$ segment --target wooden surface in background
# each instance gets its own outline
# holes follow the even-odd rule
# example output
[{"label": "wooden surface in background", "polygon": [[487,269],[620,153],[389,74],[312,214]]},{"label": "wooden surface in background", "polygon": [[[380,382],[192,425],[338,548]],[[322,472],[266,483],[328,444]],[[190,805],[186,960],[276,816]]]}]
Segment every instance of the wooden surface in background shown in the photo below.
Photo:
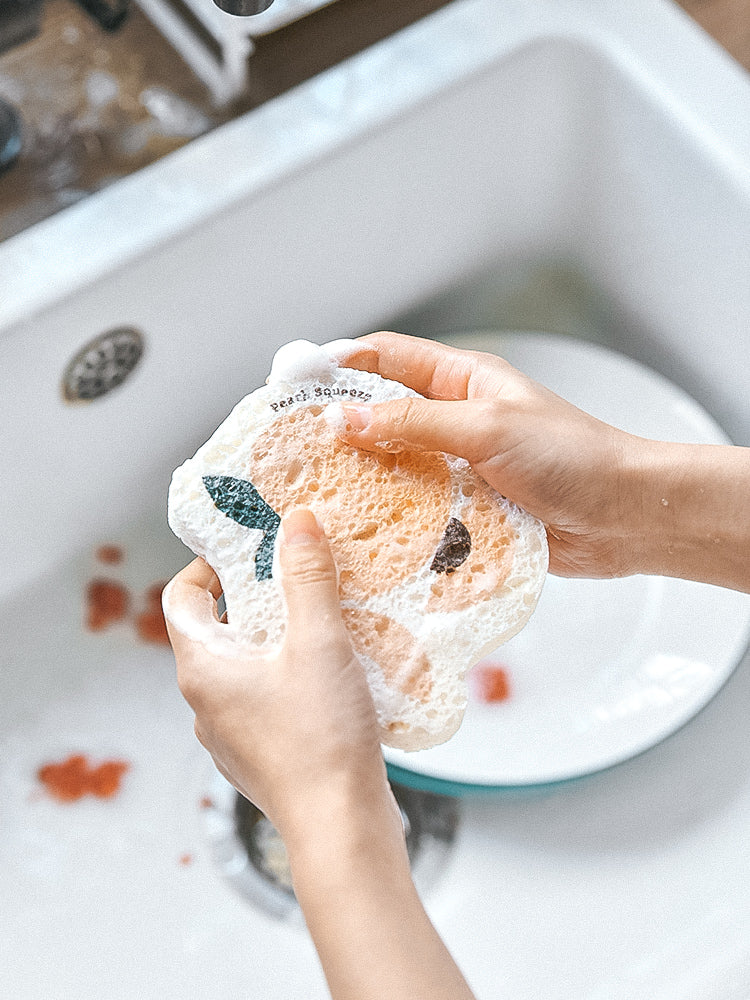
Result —
[{"label": "wooden surface in background", "polygon": [[[357,52],[381,38],[445,5],[449,0],[339,0],[307,18],[259,41],[257,51],[253,58],[253,79],[248,100],[251,105],[274,95]],[[671,0],[683,9],[739,62],[750,71],[750,0]]]},{"label": "wooden surface in background", "polygon": [[[168,90],[186,100],[216,126],[264,102],[445,5],[450,0],[338,0],[298,22],[260,39],[250,65],[250,81],[246,93],[229,107],[215,109],[205,89],[132,1],[129,20],[113,35],[103,31],[71,0],[45,0],[41,35],[0,55],[0,97],[21,105],[24,121],[24,149],[16,166],[0,177],[0,241],[93,191],[160,158],[188,140],[186,136],[165,134],[151,127],[141,96],[149,86]],[[750,70],[750,0],[669,0],[677,4],[731,54],[746,70]],[[91,73],[116,81],[117,99],[98,107],[93,121],[90,113],[88,90]]]},{"label": "wooden surface in background", "polygon": [[750,0],[677,0],[680,6],[692,17],[732,55],[745,69],[750,70]]}]

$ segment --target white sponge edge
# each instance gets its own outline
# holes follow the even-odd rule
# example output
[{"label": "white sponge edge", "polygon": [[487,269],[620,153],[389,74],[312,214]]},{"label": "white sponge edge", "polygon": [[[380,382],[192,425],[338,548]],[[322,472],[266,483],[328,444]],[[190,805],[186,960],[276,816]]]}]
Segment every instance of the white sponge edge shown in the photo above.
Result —
[{"label": "white sponge edge", "polygon": [[[327,420],[344,419],[335,404],[345,401],[373,401],[418,395],[405,386],[366,372],[335,368],[306,381],[275,380],[242,399],[208,441],[173,473],[169,494],[168,520],[172,529],[194,552],[204,557],[221,578],[229,619],[238,633],[268,652],[283,642],[286,613],[277,575],[259,585],[255,578],[255,556],[264,533],[244,527],[219,512],[204,487],[203,475],[231,475],[233,470],[248,465],[253,443],[282,413],[313,404],[326,408]],[[519,632],[534,610],[546,575],[548,558],[546,534],[542,523],[498,495],[497,499],[517,535],[512,567],[500,596],[460,611],[424,613],[418,609],[417,590],[423,593],[428,567],[387,594],[374,597],[363,605],[372,612],[386,615],[411,630],[432,664],[432,694],[425,703],[388,686],[379,667],[368,659],[365,663],[384,742],[403,750],[423,749],[449,739],[460,725],[468,698],[466,672],[479,658]],[[448,458],[454,484],[452,513],[459,514],[462,478],[475,476],[464,460]]]}]

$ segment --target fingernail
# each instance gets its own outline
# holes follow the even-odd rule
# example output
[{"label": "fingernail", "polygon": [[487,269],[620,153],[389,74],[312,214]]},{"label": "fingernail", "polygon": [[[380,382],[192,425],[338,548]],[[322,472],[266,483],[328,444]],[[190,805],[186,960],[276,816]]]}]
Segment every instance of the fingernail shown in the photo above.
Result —
[{"label": "fingernail", "polygon": [[[348,404],[334,403],[327,408],[324,414],[330,425],[339,433],[355,433],[363,431],[369,426],[371,419],[371,409],[366,406],[360,406]],[[333,411],[329,414],[328,410]]]},{"label": "fingernail", "polygon": [[282,532],[282,540],[285,545],[307,545],[320,542],[323,536],[323,531],[315,515],[307,509],[295,509],[286,515],[282,520],[281,526]]}]

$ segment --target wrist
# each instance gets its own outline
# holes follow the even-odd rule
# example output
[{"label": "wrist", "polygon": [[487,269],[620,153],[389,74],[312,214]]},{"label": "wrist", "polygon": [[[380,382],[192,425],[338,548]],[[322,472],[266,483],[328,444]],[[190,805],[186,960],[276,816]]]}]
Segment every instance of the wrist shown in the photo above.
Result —
[{"label": "wrist", "polygon": [[312,798],[298,799],[278,826],[286,847],[296,887],[298,882],[306,882],[311,874],[317,881],[323,876],[331,878],[342,877],[346,879],[351,870],[363,864],[370,866],[382,860],[408,873],[409,865],[403,826],[400,813],[387,781],[384,766],[382,780],[367,788],[361,784],[352,785],[347,782],[338,787],[332,780]]},{"label": "wrist", "polygon": [[750,450],[731,446],[666,443],[633,438],[623,468],[620,492],[620,508],[625,572],[673,576],[745,589],[750,585],[747,566],[750,543],[750,512],[748,508],[747,485],[750,474]]},{"label": "wrist", "polygon": [[360,793],[346,802],[334,800],[327,825],[289,830],[287,846],[295,892],[323,966],[332,998],[365,997],[404,1000],[424,997],[433,1000],[472,1000],[472,993],[425,912],[411,876],[402,822],[394,799],[386,784],[383,795],[370,798]]},{"label": "wrist", "polygon": [[401,815],[390,788],[383,763],[381,774],[368,776],[369,780],[356,780],[355,776],[339,777],[328,775],[325,782],[310,790],[310,794],[298,795],[277,823],[293,868],[316,863],[327,853],[335,853],[343,859],[356,859],[372,847],[397,853],[405,849],[405,838]]},{"label": "wrist", "polygon": [[665,536],[666,529],[671,534],[668,511],[671,496],[674,502],[673,465],[662,443],[631,436],[623,453],[619,479],[616,529],[622,552],[622,575],[659,573],[662,560],[662,549],[670,550],[671,540]]}]

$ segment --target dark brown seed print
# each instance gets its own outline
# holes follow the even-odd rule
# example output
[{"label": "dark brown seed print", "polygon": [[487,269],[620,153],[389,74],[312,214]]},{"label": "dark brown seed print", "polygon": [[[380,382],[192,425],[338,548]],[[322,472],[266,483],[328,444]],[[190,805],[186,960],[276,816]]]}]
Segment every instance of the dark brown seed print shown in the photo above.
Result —
[{"label": "dark brown seed print", "polygon": [[430,568],[434,572],[450,574],[463,564],[471,552],[471,537],[469,531],[461,521],[452,517],[449,521],[435,554],[433,561]]}]

